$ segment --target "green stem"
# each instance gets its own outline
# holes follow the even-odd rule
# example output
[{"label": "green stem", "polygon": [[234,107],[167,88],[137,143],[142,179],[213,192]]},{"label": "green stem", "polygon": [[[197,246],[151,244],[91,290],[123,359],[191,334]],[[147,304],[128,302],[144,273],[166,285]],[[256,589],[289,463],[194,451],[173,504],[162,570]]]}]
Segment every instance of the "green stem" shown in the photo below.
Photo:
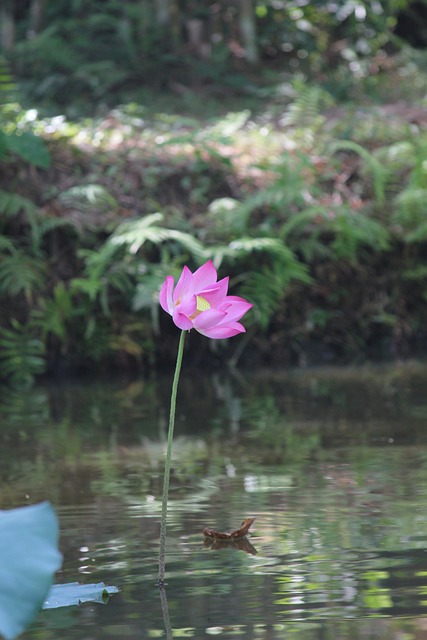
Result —
[{"label": "green stem", "polygon": [[175,418],[177,391],[183,355],[186,330],[182,330],[179,342],[175,371],[172,386],[169,423],[167,446],[164,473],[164,481],[163,485],[160,536],[159,568],[158,581],[159,587],[164,587],[165,581],[165,559],[166,537],[166,527],[168,499],[172,449]]}]

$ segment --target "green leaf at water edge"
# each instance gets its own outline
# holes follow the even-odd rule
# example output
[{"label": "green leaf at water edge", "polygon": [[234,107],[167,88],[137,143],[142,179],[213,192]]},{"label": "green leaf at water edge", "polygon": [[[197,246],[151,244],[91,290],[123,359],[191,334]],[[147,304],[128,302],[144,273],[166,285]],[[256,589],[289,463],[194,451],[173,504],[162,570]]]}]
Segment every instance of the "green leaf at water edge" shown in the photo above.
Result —
[{"label": "green leaf at water edge", "polygon": [[7,640],[11,640],[20,634],[33,619],[42,606],[51,585],[53,574],[61,566],[61,555],[57,548],[59,532],[56,515],[48,502],[0,512],[0,634]]}]

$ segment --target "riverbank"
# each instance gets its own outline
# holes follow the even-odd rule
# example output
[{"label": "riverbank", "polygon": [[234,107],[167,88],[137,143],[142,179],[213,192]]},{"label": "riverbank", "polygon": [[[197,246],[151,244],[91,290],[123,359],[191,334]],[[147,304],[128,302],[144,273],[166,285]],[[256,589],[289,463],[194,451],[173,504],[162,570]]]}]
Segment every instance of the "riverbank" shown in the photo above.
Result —
[{"label": "riverbank", "polygon": [[37,374],[94,369],[147,370],[169,364],[175,356],[176,329],[158,308],[157,293],[167,273],[178,274],[184,263],[193,268],[212,257],[221,275],[231,275],[230,290],[255,303],[247,334],[223,344],[192,335],[187,347],[196,363],[298,365],[396,358],[424,354],[427,341],[427,288],[425,203],[426,199],[427,119],[421,103],[336,105],[325,90],[305,84],[285,106],[275,99],[263,111],[243,109],[203,120],[169,113],[154,113],[134,104],[118,107],[98,119],[76,124],[62,118],[40,119],[22,111],[19,126],[32,133],[48,155],[40,156],[40,145],[8,154],[1,163],[0,188],[2,259],[0,264],[2,373],[7,380],[28,384]]}]

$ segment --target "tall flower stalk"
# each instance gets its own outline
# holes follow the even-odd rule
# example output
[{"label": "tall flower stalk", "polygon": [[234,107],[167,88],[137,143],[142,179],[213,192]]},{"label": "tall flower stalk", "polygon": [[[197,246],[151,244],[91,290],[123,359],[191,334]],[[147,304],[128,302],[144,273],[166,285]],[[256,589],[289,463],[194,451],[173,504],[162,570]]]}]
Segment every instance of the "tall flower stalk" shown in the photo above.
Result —
[{"label": "tall flower stalk", "polygon": [[176,402],[179,378],[181,369],[186,331],[182,329],[180,337],[174,376],[172,385],[169,422],[167,445],[164,473],[160,534],[159,569],[158,582],[159,586],[164,586],[165,574],[166,529],[169,486],[173,438],[174,430],[176,407]]},{"label": "tall flower stalk", "polygon": [[241,297],[228,295],[228,276],[217,282],[217,273],[212,261],[208,261],[193,273],[185,265],[175,287],[173,276],[167,276],[160,292],[159,301],[163,309],[171,315],[176,326],[181,329],[175,371],[172,386],[168,435],[164,474],[160,534],[159,568],[158,585],[163,588],[165,584],[166,550],[166,532],[168,499],[177,393],[183,355],[186,332],[193,328],[204,335],[213,339],[225,339],[246,331],[239,320],[253,306]]}]

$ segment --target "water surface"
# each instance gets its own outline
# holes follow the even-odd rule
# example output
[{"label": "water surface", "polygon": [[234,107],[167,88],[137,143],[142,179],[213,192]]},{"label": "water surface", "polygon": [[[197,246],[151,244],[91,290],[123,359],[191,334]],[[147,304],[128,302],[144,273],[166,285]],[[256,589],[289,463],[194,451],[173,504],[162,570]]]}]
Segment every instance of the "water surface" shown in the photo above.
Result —
[{"label": "water surface", "polygon": [[[307,640],[377,638],[421,639],[427,636],[427,367],[414,364],[387,368],[338,369],[296,372],[240,372],[239,376],[185,374],[180,387],[168,525],[167,598],[169,621],[156,584],[160,501],[170,385],[170,379],[73,383],[43,386],[25,394],[3,393],[1,400],[0,507],[5,508],[50,499],[59,513],[64,564],[55,582],[107,583],[121,589],[105,605],[88,603],[78,607],[44,611],[23,637],[29,639],[149,638],[166,637],[277,639],[293,637]],[[237,528],[244,517],[256,517],[245,550],[233,545],[218,549],[200,533],[205,526],[225,531]]]}]

